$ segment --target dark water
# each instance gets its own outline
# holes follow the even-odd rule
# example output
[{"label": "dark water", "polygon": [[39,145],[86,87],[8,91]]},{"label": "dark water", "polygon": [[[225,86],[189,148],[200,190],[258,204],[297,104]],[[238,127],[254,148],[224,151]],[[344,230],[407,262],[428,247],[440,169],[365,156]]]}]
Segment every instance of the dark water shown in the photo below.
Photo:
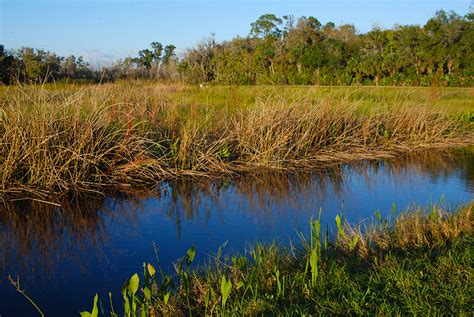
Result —
[{"label": "dark water", "polygon": [[322,222],[332,226],[336,214],[341,212],[349,222],[357,223],[373,216],[375,209],[388,218],[395,203],[397,212],[415,203],[425,205],[436,203],[443,197],[443,204],[454,205],[472,200],[474,193],[474,149],[446,152],[421,153],[392,160],[343,165],[316,172],[292,174],[271,174],[217,181],[181,182],[164,185],[153,194],[120,194],[113,197],[99,199],[91,197],[64,201],[61,208],[36,202],[15,202],[0,207],[0,316],[36,316],[35,310],[7,281],[6,276],[20,276],[21,285],[43,310],[47,316],[78,316],[79,311],[90,308],[93,296],[97,291],[105,304],[110,290],[118,300],[123,281],[135,272],[140,272],[143,261],[154,263],[153,241],[158,246],[161,263],[167,268],[194,243],[198,262],[202,262],[227,241],[225,252],[244,251],[248,244],[254,241],[270,241],[277,238],[283,245],[296,238],[295,227],[307,228],[308,219],[322,208]]}]

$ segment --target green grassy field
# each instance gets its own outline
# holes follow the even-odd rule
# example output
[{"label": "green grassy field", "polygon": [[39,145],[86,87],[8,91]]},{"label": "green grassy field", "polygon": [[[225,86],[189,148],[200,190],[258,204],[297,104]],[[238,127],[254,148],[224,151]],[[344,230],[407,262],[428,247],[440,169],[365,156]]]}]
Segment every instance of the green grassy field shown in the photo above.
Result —
[{"label": "green grassy field", "polygon": [[269,169],[281,170],[315,168],[330,164],[362,159],[380,158],[422,148],[454,146],[473,143],[474,89],[470,88],[267,86],[218,86],[204,87],[127,81],[112,84],[96,85],[49,84],[42,86],[22,86],[0,87],[0,197],[13,196],[32,196],[40,200],[48,200],[50,195],[78,191],[97,191],[104,192],[113,187],[146,187],[160,181],[189,176],[215,176]]},{"label": "green grassy field", "polygon": [[[416,208],[407,211],[391,221],[380,219],[375,215],[373,220],[364,227],[351,227],[336,215],[337,234],[329,236],[318,220],[311,220],[309,235],[300,234],[300,241],[285,248],[275,243],[268,245],[254,245],[244,254],[223,257],[219,251],[207,266],[191,267],[197,250],[190,248],[187,254],[176,262],[174,275],[165,274],[157,264],[144,264],[143,275],[134,274],[124,285],[120,299],[125,316],[194,316],[292,315],[445,315],[468,316],[472,314],[473,276],[474,272],[473,257],[473,202],[465,206],[447,211],[436,205],[428,209]],[[116,317],[114,309],[104,308]]]}]

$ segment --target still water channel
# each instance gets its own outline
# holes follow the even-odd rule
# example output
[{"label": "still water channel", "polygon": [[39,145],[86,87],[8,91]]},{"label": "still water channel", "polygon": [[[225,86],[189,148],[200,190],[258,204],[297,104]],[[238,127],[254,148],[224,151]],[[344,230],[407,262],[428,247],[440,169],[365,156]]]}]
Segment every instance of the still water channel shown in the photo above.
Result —
[{"label": "still water channel", "polygon": [[0,316],[37,316],[35,309],[8,283],[7,276],[20,277],[21,286],[39,305],[47,316],[79,316],[79,311],[89,309],[95,292],[106,304],[110,290],[118,300],[122,283],[135,272],[140,272],[143,262],[155,263],[153,243],[158,247],[162,265],[170,271],[172,263],[194,244],[197,252],[196,261],[202,263],[227,241],[224,252],[244,252],[246,247],[254,241],[267,242],[276,239],[284,244],[296,239],[295,228],[306,228],[309,219],[322,208],[322,223],[332,227],[336,213],[342,214],[352,224],[372,218],[376,209],[385,217],[393,217],[392,207],[396,205],[396,213],[414,204],[427,205],[440,202],[452,206],[473,200],[474,194],[474,148],[449,151],[420,152],[395,159],[336,166],[319,171],[291,174],[270,173],[216,181],[180,182],[163,184],[152,193],[122,193],[106,198],[72,198],[62,202],[61,207],[32,202],[17,202],[0,206]]}]

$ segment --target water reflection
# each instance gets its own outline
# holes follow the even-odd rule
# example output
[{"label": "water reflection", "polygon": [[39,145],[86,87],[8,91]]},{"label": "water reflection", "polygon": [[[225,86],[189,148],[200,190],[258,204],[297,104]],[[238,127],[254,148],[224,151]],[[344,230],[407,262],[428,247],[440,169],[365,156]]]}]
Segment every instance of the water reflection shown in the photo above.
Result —
[{"label": "water reflection", "polygon": [[[227,240],[231,241],[230,245],[239,250],[253,240],[270,240],[278,236],[283,242],[293,235],[295,226],[304,226],[311,215],[324,208],[323,221],[332,223],[335,213],[345,212],[347,220],[355,222],[370,216],[376,208],[388,214],[392,201],[402,208],[415,201],[424,204],[445,194],[449,202],[456,203],[470,200],[474,191],[474,148],[452,151],[418,152],[395,159],[334,166],[328,169],[302,173],[263,173],[230,179],[189,181],[181,180],[161,185],[155,192],[140,192],[118,193],[112,197],[67,197],[56,201],[60,206],[31,201],[10,202],[0,207],[0,253],[2,281],[7,274],[22,275],[27,287],[44,307],[51,309],[48,315],[70,315],[80,310],[95,291],[117,290],[124,279],[132,272],[138,270],[142,261],[153,260],[152,240],[160,245],[161,260],[166,264],[181,256],[186,248],[195,243],[203,258],[206,253],[215,251],[220,244]],[[19,296],[0,283],[0,315],[25,314],[25,304]],[[64,289],[73,286],[72,296],[63,293]],[[57,305],[59,298],[63,304]]]},{"label": "water reflection", "polygon": [[368,190],[378,186],[379,177],[373,177],[379,174],[394,179],[403,179],[415,174],[426,176],[433,182],[441,182],[451,177],[455,177],[464,183],[463,186],[467,192],[474,193],[474,148],[445,151],[416,152],[394,159],[354,163],[350,165],[343,164],[324,170],[301,173],[260,173],[251,176],[207,182],[192,183],[188,181],[177,181],[164,186],[165,195],[170,193],[172,200],[166,215],[175,219],[178,226],[183,218],[190,219],[202,210],[201,205],[203,198],[210,199],[216,204],[221,203],[221,193],[231,191],[242,201],[249,202],[245,212],[252,214],[258,213],[259,218],[265,218],[266,214],[260,214],[269,210],[269,206],[285,205],[298,206],[303,201],[311,197],[317,201],[323,201],[328,195],[328,191],[339,198],[344,196],[344,184],[352,179],[355,175],[364,179]]}]

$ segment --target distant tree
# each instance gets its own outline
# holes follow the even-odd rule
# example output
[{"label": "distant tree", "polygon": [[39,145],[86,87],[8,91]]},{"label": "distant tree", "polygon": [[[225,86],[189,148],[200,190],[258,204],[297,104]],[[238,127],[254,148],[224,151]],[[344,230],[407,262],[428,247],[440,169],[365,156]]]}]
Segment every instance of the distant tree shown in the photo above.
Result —
[{"label": "distant tree", "polygon": [[76,58],[74,55],[69,55],[64,59],[63,68],[63,73],[65,77],[69,77],[72,78],[76,76],[77,75],[77,71]]},{"label": "distant tree", "polygon": [[271,36],[279,38],[281,34],[281,30],[277,27],[284,21],[273,14],[265,14],[260,16],[258,20],[252,23],[251,26],[250,34],[256,37],[266,37]]},{"label": "distant tree", "polygon": [[5,51],[4,45],[0,45],[0,83],[8,85],[18,80],[19,66],[19,60],[15,58],[16,57],[6,50]]},{"label": "distant tree", "polygon": [[334,22],[330,21],[326,23],[323,28],[324,28],[325,32],[326,31],[336,28],[336,26]]},{"label": "distant tree", "polygon": [[153,42],[152,41],[151,46],[153,50],[153,58],[156,64],[157,64],[160,62],[162,53],[163,51],[163,45],[159,42]]},{"label": "distant tree", "polygon": [[176,55],[175,52],[176,47],[174,45],[170,44],[165,47],[164,52],[165,53],[163,57],[163,64],[169,64],[171,60],[175,58]]},{"label": "distant tree", "polygon": [[21,61],[22,70],[22,74],[25,81],[30,82],[37,82],[41,81],[41,57],[37,54],[33,48],[25,47],[27,48],[22,48],[18,51],[19,57]]},{"label": "distant tree", "polygon": [[190,82],[197,83],[208,81],[212,81],[216,79],[216,73],[218,72],[214,58],[219,55],[222,48],[215,40],[214,34],[211,34],[211,36],[199,42],[196,47],[191,49],[186,52],[186,55],[180,66],[181,74],[187,78]]},{"label": "distant tree", "polygon": [[138,60],[139,64],[147,69],[147,70],[151,68],[154,58],[154,54],[151,50],[147,49],[146,49],[139,51],[139,56]]}]

